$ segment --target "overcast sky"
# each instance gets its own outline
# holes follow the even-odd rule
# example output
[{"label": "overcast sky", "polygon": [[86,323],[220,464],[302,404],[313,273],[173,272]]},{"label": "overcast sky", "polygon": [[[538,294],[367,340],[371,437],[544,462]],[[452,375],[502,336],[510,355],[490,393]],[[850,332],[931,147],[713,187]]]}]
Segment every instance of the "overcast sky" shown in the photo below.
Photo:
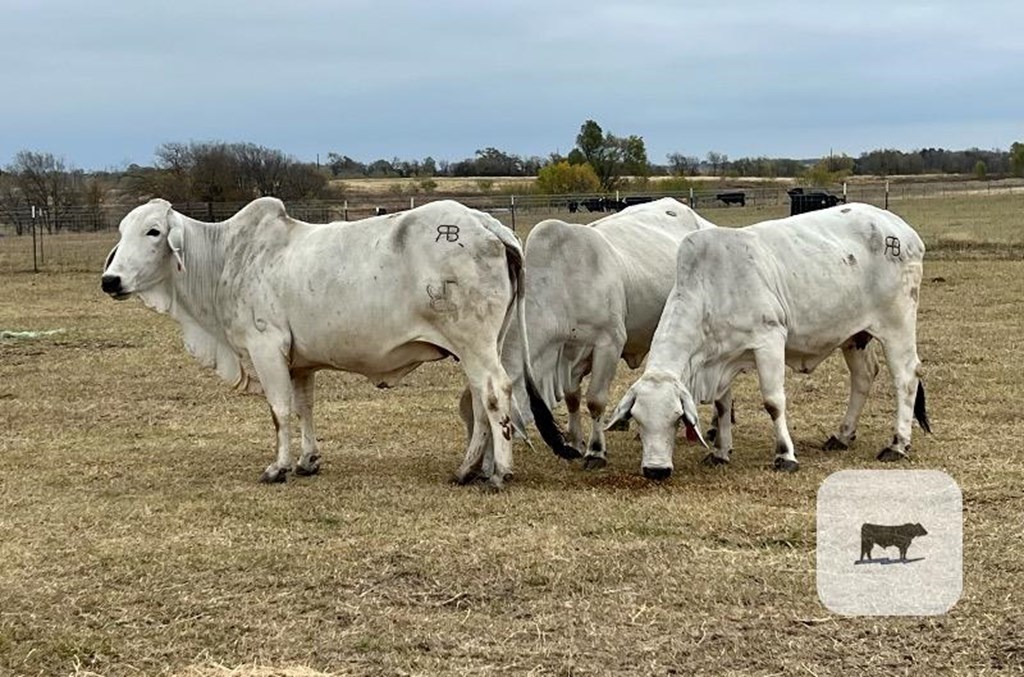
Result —
[{"label": "overcast sky", "polygon": [[381,157],[461,159],[488,145],[522,156],[570,150],[582,122],[590,117],[617,135],[641,134],[653,162],[664,162],[666,153],[818,157],[832,151],[853,154],[880,147],[1006,148],[1024,135],[1024,2],[855,0],[842,2],[585,0],[461,1],[318,0],[130,2],[123,0],[0,0],[0,166],[21,149],[54,152],[80,168],[97,169],[149,163],[161,142],[197,140],[252,141],[309,160],[333,151],[367,162]]}]

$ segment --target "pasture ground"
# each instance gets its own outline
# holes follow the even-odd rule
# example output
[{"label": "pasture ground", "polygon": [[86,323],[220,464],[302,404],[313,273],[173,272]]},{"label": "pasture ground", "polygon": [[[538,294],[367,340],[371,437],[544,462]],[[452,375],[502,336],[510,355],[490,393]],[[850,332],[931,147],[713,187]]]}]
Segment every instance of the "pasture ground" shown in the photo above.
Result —
[{"label": "pasture ground", "polygon": [[[323,475],[267,487],[255,481],[272,456],[272,424],[263,398],[235,394],[185,354],[176,324],[133,301],[117,304],[99,293],[98,269],[117,234],[81,237],[74,260],[52,273],[0,275],[0,330],[65,330],[36,340],[0,340],[0,675],[285,675],[311,677],[323,674],[688,674],[993,673],[1024,670],[1024,517],[1024,418],[1020,413],[1024,355],[1024,261],[1020,261],[1020,198],[990,214],[980,206],[944,210],[937,204],[916,206],[947,219],[945,226],[896,209],[921,230],[936,255],[926,263],[918,330],[934,435],[915,434],[912,467],[944,470],[960,482],[965,505],[964,595],[949,615],[926,618],[844,618],[824,610],[815,593],[814,510],[817,487],[829,473],[845,468],[879,468],[873,456],[891,436],[892,386],[883,367],[851,451],[833,455],[818,450],[845,410],[846,375],[837,355],[810,376],[788,375],[789,417],[802,469],[792,477],[771,473],[771,429],[750,376],[739,387],[734,461],[728,468],[703,468],[697,447],[679,443],[673,480],[658,485],[639,478],[640,446],[632,432],[610,432],[610,466],[591,473],[551,456],[535,436],[533,450],[517,444],[515,481],[500,495],[447,483],[462,456],[464,437],[456,412],[462,377],[452,361],[426,365],[393,390],[379,391],[359,376],[321,373],[316,417],[325,458]],[[725,224],[724,213],[740,221],[740,209],[718,209],[707,217]],[[638,375],[622,366],[616,396]]]}]

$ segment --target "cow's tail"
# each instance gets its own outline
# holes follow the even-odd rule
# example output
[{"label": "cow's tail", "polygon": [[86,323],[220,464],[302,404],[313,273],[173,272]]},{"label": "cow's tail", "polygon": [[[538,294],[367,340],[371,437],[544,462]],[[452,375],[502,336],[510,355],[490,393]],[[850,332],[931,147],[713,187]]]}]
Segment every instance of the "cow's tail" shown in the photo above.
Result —
[{"label": "cow's tail", "polygon": [[[493,231],[505,245],[509,274],[513,289],[513,295],[502,331],[501,340],[502,346],[512,321],[516,321],[520,339],[523,364],[523,373],[530,409],[536,426],[543,440],[558,456],[568,459],[580,458],[582,454],[566,442],[565,437],[548,405],[538,389],[533,373],[526,325],[525,308],[524,259],[523,250],[517,237],[499,222]],[[521,434],[526,437],[522,417],[517,404],[513,403],[513,416],[519,420],[512,422]]]},{"label": "cow's tail", "polygon": [[562,458],[569,460],[577,459],[582,457],[582,453],[566,442],[565,437],[545,399],[539,391],[534,378],[527,335],[524,309],[525,303],[520,302],[518,315],[519,329],[522,339],[524,377],[530,408],[534,418],[534,422],[542,438],[555,454]]},{"label": "cow's tail", "polygon": [[931,434],[930,424],[926,408],[925,391],[923,385],[923,381],[919,379],[914,405],[914,416],[924,431]]}]

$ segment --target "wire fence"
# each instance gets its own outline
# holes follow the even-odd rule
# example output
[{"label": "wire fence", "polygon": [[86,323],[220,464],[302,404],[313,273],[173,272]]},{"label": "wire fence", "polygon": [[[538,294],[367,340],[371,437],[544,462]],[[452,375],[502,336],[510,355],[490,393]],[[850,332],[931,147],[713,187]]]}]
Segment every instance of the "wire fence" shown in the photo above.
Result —
[{"label": "wire fence", "polygon": [[[793,201],[786,185],[768,181],[738,185],[723,182],[717,186],[698,185],[673,191],[656,190],[574,195],[453,194],[369,195],[346,199],[288,202],[288,214],[300,220],[316,223],[360,219],[382,213],[393,213],[446,197],[493,215],[524,238],[535,223],[551,217],[584,224],[632,204],[670,196],[692,206],[713,222],[723,225],[742,225],[789,214]],[[95,271],[102,267],[103,257],[117,239],[117,225],[138,202],[122,201],[97,205],[65,208],[59,215],[49,215],[50,228],[37,212],[34,220],[29,207],[15,219],[0,220],[0,274],[27,272]],[[887,208],[932,198],[984,200],[1017,196],[1024,207],[1024,180],[854,183],[828,187],[828,193],[848,201],[864,202]],[[193,218],[205,221],[223,221],[238,211],[245,202],[186,202],[173,205],[177,210]]]}]

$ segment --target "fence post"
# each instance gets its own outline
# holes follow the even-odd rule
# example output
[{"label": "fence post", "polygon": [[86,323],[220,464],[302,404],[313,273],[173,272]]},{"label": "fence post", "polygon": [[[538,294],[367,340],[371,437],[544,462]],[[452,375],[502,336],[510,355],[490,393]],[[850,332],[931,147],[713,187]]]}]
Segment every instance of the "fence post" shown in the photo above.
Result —
[{"label": "fence post", "polygon": [[414,209],[415,207],[415,198],[411,196],[410,199],[410,209]]},{"label": "fence post", "polygon": [[889,200],[890,184],[887,179],[885,183],[884,202],[884,207],[887,211],[889,207]]},{"label": "fence post", "polygon": [[845,180],[842,185],[843,189],[843,203],[847,202],[847,183]]},{"label": "fence post", "polygon": [[516,230],[516,213],[515,196],[511,194],[510,199],[511,225],[513,232],[517,231]]},{"label": "fence post", "polygon": [[691,209],[695,209],[694,194],[694,190],[692,186],[689,189],[689,205]]},{"label": "fence post", "polygon": [[347,221],[349,220],[348,215],[348,202],[346,198],[343,203],[343,220]]},{"label": "fence post", "polygon": [[36,246],[36,209],[35,205],[31,205],[31,223],[32,235],[33,257],[33,269],[35,273],[39,272],[38,268]]}]

